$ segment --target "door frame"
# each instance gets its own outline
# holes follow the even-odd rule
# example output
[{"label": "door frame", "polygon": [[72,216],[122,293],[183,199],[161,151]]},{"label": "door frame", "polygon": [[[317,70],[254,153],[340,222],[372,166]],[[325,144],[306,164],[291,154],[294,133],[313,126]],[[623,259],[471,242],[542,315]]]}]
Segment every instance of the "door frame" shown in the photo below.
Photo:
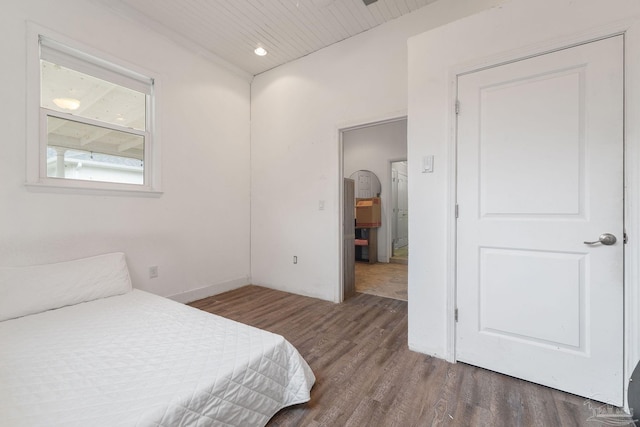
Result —
[{"label": "door frame", "polygon": [[344,174],[344,133],[348,131],[355,130],[408,119],[407,110],[399,112],[391,113],[387,115],[376,118],[349,123],[336,124],[336,130],[338,134],[338,180],[339,184],[338,195],[338,210],[339,214],[338,223],[339,231],[338,246],[339,268],[339,281],[336,293],[335,301],[341,304],[344,300],[344,270],[345,266],[343,260],[344,220],[343,212],[344,208],[343,198],[344,194],[343,182],[345,177]]},{"label": "door frame", "polygon": [[637,205],[640,201],[639,186],[640,175],[636,171],[640,164],[640,147],[637,140],[640,135],[640,124],[634,125],[629,117],[638,117],[632,113],[640,111],[640,96],[633,97],[631,89],[635,85],[631,76],[640,69],[640,58],[634,58],[633,49],[638,49],[640,42],[640,20],[632,19],[598,28],[588,32],[546,41],[532,46],[527,46],[511,51],[480,58],[463,64],[457,64],[450,68],[448,82],[449,116],[448,145],[449,173],[447,179],[447,281],[446,304],[447,319],[446,324],[446,360],[456,364],[456,323],[455,316],[457,296],[457,222],[455,216],[457,197],[457,114],[457,81],[459,76],[584,44],[617,35],[624,35],[624,105],[623,177],[624,197],[623,206],[624,228],[629,239],[629,243],[625,245],[623,257],[624,268],[623,275],[623,316],[624,332],[623,341],[624,403],[627,407],[627,384],[639,355],[640,339],[636,338],[640,330],[640,314],[639,285],[632,286],[640,279],[638,256],[639,242],[640,211]]}]

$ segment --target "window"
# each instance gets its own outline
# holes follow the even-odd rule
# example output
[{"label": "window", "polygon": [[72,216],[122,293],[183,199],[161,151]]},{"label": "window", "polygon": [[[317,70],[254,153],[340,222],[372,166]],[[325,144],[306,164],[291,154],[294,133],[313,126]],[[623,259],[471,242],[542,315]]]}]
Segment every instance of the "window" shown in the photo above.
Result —
[{"label": "window", "polygon": [[72,188],[158,192],[159,175],[154,163],[158,158],[153,129],[154,96],[155,82],[152,78],[68,45],[41,34],[37,34],[38,56],[38,78],[36,82],[39,94],[37,127],[39,131],[37,148],[28,153],[28,183],[41,186]]}]

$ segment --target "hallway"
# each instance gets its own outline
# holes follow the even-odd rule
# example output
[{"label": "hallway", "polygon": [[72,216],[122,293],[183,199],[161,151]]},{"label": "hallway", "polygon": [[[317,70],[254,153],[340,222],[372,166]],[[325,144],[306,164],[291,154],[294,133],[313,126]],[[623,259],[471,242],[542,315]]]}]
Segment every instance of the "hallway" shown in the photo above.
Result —
[{"label": "hallway", "polygon": [[356,292],[407,301],[407,288],[408,280],[407,265],[395,263],[377,263],[371,264],[360,262],[355,262]]}]

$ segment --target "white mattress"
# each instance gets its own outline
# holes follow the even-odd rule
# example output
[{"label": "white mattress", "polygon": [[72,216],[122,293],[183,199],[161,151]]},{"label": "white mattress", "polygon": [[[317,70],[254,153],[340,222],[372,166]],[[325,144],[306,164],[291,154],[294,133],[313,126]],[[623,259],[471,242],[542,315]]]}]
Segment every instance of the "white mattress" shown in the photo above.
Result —
[{"label": "white mattress", "polygon": [[137,290],[129,293],[0,322],[0,425],[15,426],[244,426],[262,426],[282,407],[308,401],[315,377],[307,364],[292,345],[282,337]]}]

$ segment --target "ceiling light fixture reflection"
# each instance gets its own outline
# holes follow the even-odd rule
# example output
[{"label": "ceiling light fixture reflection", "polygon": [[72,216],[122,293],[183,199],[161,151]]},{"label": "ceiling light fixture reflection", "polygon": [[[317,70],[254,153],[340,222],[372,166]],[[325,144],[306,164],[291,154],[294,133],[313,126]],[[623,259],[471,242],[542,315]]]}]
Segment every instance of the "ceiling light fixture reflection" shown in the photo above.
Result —
[{"label": "ceiling light fixture reflection", "polygon": [[259,47],[254,50],[254,53],[259,56],[263,56],[267,55],[267,52],[264,48],[260,47]]},{"label": "ceiling light fixture reflection", "polygon": [[59,107],[60,108],[70,110],[76,110],[78,109],[80,105],[80,101],[76,99],[70,98],[55,98],[57,99],[53,99],[53,103]]}]

